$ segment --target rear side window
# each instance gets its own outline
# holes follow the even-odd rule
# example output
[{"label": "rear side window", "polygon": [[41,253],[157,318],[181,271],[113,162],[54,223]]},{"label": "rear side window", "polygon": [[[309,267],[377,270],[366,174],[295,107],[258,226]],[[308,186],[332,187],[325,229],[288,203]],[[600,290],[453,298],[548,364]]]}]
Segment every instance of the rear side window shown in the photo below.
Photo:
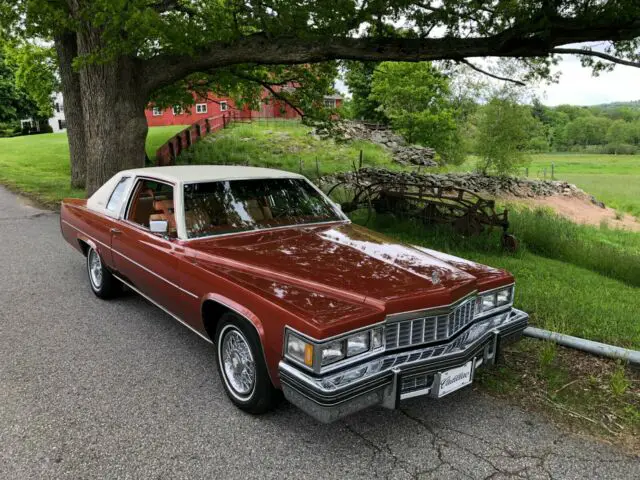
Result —
[{"label": "rear side window", "polygon": [[106,208],[110,211],[115,212],[119,211],[121,207],[124,200],[124,195],[126,191],[127,187],[129,183],[130,177],[123,177],[114,189],[110,197]]}]

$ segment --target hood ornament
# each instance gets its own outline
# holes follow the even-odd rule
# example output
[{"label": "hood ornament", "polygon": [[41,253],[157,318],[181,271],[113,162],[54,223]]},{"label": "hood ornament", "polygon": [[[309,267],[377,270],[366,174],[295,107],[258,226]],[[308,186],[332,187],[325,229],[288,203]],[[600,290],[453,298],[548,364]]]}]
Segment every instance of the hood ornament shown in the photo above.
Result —
[{"label": "hood ornament", "polygon": [[431,279],[433,284],[436,285],[440,283],[440,276],[438,272],[437,271],[433,271],[431,275]]}]

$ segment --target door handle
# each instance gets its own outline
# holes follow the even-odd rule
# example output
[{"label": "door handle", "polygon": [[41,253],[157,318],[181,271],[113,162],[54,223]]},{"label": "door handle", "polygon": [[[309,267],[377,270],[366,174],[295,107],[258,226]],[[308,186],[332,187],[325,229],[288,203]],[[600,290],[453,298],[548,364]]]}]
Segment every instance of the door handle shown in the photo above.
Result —
[{"label": "door handle", "polygon": [[111,228],[110,231],[113,234],[118,234],[122,233],[121,231],[115,228]]}]

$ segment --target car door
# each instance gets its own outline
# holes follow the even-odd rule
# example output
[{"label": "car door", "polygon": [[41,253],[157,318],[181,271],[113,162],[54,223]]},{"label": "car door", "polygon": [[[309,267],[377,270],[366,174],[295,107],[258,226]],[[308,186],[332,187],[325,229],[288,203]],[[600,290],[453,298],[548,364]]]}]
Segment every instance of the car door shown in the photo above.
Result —
[{"label": "car door", "polygon": [[183,249],[177,245],[175,238],[175,220],[170,218],[168,222],[170,227],[168,235],[153,234],[149,229],[149,218],[173,216],[174,185],[148,178],[137,178],[128,205],[118,226],[112,230],[112,237],[111,241],[114,266],[118,273],[137,290],[154,302],[175,315],[179,315],[181,299],[184,294],[179,284],[180,280],[177,253]]}]

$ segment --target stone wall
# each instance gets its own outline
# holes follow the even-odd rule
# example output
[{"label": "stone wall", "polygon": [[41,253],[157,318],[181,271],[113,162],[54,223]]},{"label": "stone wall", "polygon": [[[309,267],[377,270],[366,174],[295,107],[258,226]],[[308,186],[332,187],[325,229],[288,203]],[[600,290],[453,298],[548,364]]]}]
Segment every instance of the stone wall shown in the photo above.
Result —
[{"label": "stone wall", "polygon": [[352,121],[337,120],[335,121],[318,123],[313,126],[312,134],[322,139],[331,138],[339,142],[345,142],[355,140],[365,140],[382,146],[390,151],[395,162],[404,165],[418,165],[430,167],[438,166],[434,159],[436,153],[434,149],[417,145],[408,145],[403,138],[389,129]]},{"label": "stone wall", "polygon": [[[440,174],[409,172],[395,172],[380,168],[373,168],[367,167],[359,170],[357,175],[360,182],[367,183],[419,183],[432,186],[462,188],[478,193],[487,194],[493,196],[511,196],[524,198],[557,195],[569,196],[588,199],[597,204],[601,204],[575,185],[562,181],[549,181],[507,177],[488,176],[477,173],[460,174],[456,173]],[[352,172],[344,172],[331,176],[327,176],[322,179],[325,184],[333,184],[343,181],[355,181],[356,174]]]}]

